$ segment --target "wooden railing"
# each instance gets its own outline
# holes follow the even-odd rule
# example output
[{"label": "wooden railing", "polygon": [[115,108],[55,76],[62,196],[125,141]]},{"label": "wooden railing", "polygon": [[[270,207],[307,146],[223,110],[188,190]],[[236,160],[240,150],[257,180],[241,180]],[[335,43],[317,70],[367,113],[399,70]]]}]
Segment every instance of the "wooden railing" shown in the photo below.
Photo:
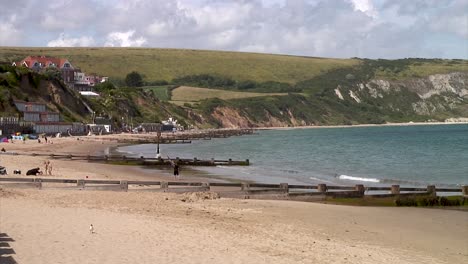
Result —
[{"label": "wooden railing", "polygon": [[344,197],[356,197],[373,196],[377,197],[396,196],[433,195],[437,195],[437,192],[442,193],[458,193],[468,196],[468,186],[463,186],[459,188],[438,188],[434,185],[430,185],[425,188],[421,187],[401,187],[398,185],[394,185],[387,187],[365,187],[364,185],[346,186],[336,186],[323,184],[313,185],[290,185],[286,183],[274,184],[252,183],[240,182],[242,183],[200,182],[168,181],[145,181],[123,180],[101,180],[79,179],[66,179],[44,178],[35,177],[29,178],[20,178],[0,177],[0,185],[8,185],[14,187],[32,187],[41,189],[48,184],[56,184],[53,186],[47,186],[56,188],[58,184],[65,184],[58,187],[69,188],[107,190],[132,191],[145,190],[169,192],[183,192],[206,191],[214,190],[222,193],[224,197],[242,197],[247,198],[265,195],[273,195],[294,198],[317,196]]}]

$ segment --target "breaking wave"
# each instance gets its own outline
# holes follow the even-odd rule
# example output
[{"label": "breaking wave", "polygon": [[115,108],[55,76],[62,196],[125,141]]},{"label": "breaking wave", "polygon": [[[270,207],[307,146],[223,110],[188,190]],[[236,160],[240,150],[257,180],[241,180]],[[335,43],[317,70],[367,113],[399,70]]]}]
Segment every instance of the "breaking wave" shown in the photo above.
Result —
[{"label": "breaking wave", "polygon": [[375,178],[356,177],[352,176],[344,175],[339,175],[338,178],[342,180],[347,180],[358,181],[369,182],[380,183],[380,180]]}]

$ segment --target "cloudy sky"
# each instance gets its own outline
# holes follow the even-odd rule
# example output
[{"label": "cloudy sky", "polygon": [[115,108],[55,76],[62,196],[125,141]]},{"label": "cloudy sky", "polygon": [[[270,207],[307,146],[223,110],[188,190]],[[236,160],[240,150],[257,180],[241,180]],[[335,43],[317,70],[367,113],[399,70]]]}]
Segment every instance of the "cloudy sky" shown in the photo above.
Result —
[{"label": "cloudy sky", "polygon": [[468,59],[468,0],[45,0],[0,0],[0,46],[95,46],[181,48],[241,51],[327,57],[403,58],[407,57],[452,58]]}]

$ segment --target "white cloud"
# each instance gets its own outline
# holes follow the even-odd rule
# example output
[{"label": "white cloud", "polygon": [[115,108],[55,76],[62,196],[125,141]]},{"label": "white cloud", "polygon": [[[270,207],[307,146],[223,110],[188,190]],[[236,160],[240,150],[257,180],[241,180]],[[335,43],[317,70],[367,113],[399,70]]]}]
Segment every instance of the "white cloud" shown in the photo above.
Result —
[{"label": "white cloud", "polygon": [[130,31],[122,32],[113,32],[109,34],[108,34],[106,42],[105,42],[104,46],[111,47],[140,47],[146,43],[147,41],[145,38],[141,37],[134,39],[132,39],[133,36],[135,32],[135,30],[128,30]]},{"label": "white cloud", "polygon": [[83,47],[94,46],[95,42],[93,38],[88,36],[84,36],[77,38],[70,38],[68,37],[64,34],[60,34],[60,36],[56,39],[48,42],[47,45],[49,47]]},{"label": "white cloud", "polygon": [[17,29],[15,28],[13,24],[9,23],[4,23],[0,22],[0,46],[11,46],[18,45],[21,38],[21,32]]},{"label": "white cloud", "polygon": [[377,13],[375,9],[371,0],[350,0],[354,7],[354,10],[358,10],[365,13],[370,16],[374,16],[373,17],[377,16]]},{"label": "white cloud", "polygon": [[[44,45],[81,46],[86,45],[109,46],[138,46],[245,51],[328,57],[362,57],[377,58],[428,57],[467,57],[466,42],[468,31],[466,11],[468,7],[468,0],[260,0],[179,0],[175,1],[159,0],[52,0],[48,1],[32,0],[0,0],[0,35],[0,45],[10,45],[39,46]],[[65,32],[71,37],[63,36],[53,40],[59,32]]]}]

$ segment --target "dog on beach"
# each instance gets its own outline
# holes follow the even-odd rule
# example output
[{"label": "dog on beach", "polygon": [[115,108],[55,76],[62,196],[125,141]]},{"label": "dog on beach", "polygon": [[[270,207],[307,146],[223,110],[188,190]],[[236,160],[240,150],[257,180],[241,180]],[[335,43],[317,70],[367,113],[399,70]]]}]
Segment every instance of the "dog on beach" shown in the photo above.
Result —
[{"label": "dog on beach", "polygon": [[95,233],[93,224],[91,224],[89,228],[90,233],[93,234]]}]

